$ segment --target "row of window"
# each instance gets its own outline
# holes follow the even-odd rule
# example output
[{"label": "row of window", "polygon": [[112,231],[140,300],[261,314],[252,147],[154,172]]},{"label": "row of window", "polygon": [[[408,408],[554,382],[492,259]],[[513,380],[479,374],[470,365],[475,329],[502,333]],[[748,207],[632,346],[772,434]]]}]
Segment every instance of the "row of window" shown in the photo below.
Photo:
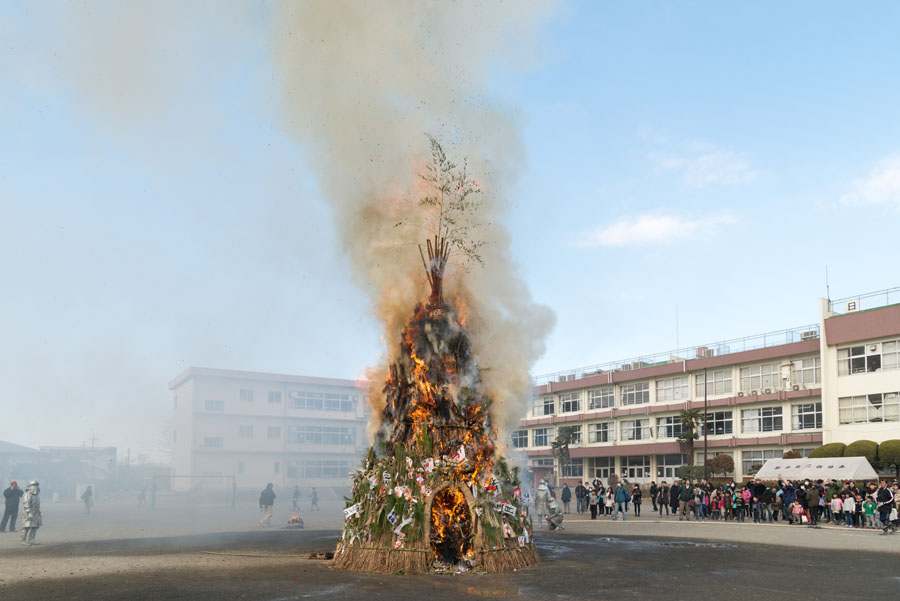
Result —
[{"label": "row of window", "polygon": [[[609,408],[615,406],[615,386],[607,386],[587,391],[587,406],[583,407],[581,390],[559,394],[559,413],[571,413]],[[779,390],[783,387],[779,363],[769,363],[740,368],[740,390],[746,392],[757,390]],[[732,394],[732,369],[708,371],[705,379],[702,373],[694,374],[696,397],[703,397],[707,390],[709,395]],[[684,401],[690,399],[689,382],[690,376],[684,375],[655,381],[657,402],[667,402]],[[792,367],[792,382],[796,385],[809,385],[821,382],[821,365],[819,356],[793,360]],[[650,403],[650,381],[619,385],[619,402],[622,407]],[[532,414],[536,416],[552,415],[556,412],[555,399],[551,394],[535,398]]]},{"label": "row of window", "polygon": [[[586,478],[590,480],[598,478],[606,482],[613,472],[630,480],[637,479],[647,479],[652,478],[651,455],[619,457],[619,467],[617,471],[616,457],[599,457],[589,458],[585,461],[580,458],[572,459],[561,467],[562,476],[570,478]],[[769,459],[781,458],[786,450],[778,449],[767,449],[763,450],[741,450],[741,460],[742,474],[747,475],[754,473]],[[656,480],[675,479],[677,470],[688,463],[688,454],[667,454],[665,455],[656,455]],[[718,455],[728,455],[734,457],[731,451],[707,453],[710,459]],[[699,452],[694,460],[696,465],[703,466],[703,455]],[[805,456],[813,449],[795,449]],[[547,460],[535,460],[534,465],[542,465],[537,462]],[[552,458],[549,463],[544,465],[552,465]]]},{"label": "row of window", "polygon": [[[783,430],[782,406],[768,407],[741,410],[741,433],[778,432]],[[791,427],[796,430],[822,429],[822,402],[795,404],[791,406]],[[621,437],[623,441],[644,440],[653,438],[650,418],[619,420]],[[706,417],[710,435],[725,435],[734,433],[734,412],[730,410],[709,412]],[[683,425],[677,415],[656,418],[656,438],[677,438],[683,433]],[[608,443],[615,440],[615,422],[588,423],[588,443]],[[532,429],[532,446],[537,447],[551,445],[554,430],[551,426]],[[522,429],[513,432],[511,436],[513,446],[517,448],[528,447],[528,429]],[[572,444],[581,444],[581,427],[577,424]],[[697,432],[702,436],[704,432],[704,423],[700,422]],[[895,393],[893,406],[896,408],[897,395]],[[896,417],[889,421],[898,421]],[[896,409],[893,415],[897,415]]]},{"label": "row of window", "polygon": [[[345,427],[290,426],[287,430],[288,443],[296,444],[353,445],[355,440],[355,430]],[[203,448],[224,448],[224,437],[203,437]],[[254,438],[254,425],[238,425],[238,434],[240,438]],[[267,439],[281,439],[281,426],[268,426],[266,429]]]},{"label": "row of window", "polygon": [[852,346],[838,350],[838,375],[842,376],[854,374],[893,370],[900,368],[900,340],[889,341]]},{"label": "row of window", "polygon": [[883,422],[900,422],[900,395],[896,392],[890,392],[838,398],[839,414],[839,423],[844,424]]},{"label": "row of window", "polygon": [[287,469],[287,476],[290,478],[307,479],[330,478],[341,478],[346,479],[350,471],[349,463],[345,461],[304,461],[289,463]]},{"label": "row of window", "polygon": [[[349,413],[355,413],[358,395],[335,393],[300,392],[289,392],[290,407],[295,409]],[[204,405],[204,410],[212,412],[222,412],[226,409],[224,400],[216,399],[206,399]],[[278,391],[269,391],[267,394],[269,403],[278,404],[282,403],[282,393]],[[249,389],[240,389],[240,400],[246,402],[252,402],[254,398],[254,391]]]}]

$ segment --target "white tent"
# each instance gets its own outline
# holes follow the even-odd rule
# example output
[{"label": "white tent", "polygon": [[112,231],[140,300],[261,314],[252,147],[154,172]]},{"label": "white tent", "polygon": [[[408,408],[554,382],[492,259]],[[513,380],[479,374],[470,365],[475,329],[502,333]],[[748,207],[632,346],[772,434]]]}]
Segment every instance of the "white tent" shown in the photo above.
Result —
[{"label": "white tent", "polygon": [[790,480],[794,481],[807,479],[814,480],[820,479],[843,480],[873,480],[878,478],[877,474],[871,465],[865,457],[839,457],[833,458],[775,459],[768,459],[754,476],[763,480],[773,481],[782,480]]}]

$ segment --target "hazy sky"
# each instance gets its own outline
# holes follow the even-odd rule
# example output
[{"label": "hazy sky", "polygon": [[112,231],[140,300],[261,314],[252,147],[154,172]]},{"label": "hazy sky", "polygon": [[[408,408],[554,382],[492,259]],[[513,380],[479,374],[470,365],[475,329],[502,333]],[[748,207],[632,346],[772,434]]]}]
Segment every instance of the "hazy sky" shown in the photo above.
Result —
[{"label": "hazy sky", "polygon": [[[167,382],[189,365],[354,378],[383,351],[368,299],[355,284],[303,144],[287,134],[279,111],[280,89],[270,55],[270,15],[265,2],[250,2],[222,15],[214,3],[159,3],[152,13],[106,14],[107,3],[23,3],[0,0],[0,230],[1,440],[24,444],[80,444],[94,434],[101,443],[153,455],[172,404]],[[828,265],[833,298],[900,285],[897,232],[900,215],[900,37],[895,35],[900,9],[895,3],[868,3],[863,12],[843,3],[563,2],[545,23],[527,69],[497,60],[488,93],[519,122],[527,153],[508,214],[514,254],[534,297],[554,310],[558,320],[536,374],[675,348],[675,305],[682,347],[814,323]]]}]

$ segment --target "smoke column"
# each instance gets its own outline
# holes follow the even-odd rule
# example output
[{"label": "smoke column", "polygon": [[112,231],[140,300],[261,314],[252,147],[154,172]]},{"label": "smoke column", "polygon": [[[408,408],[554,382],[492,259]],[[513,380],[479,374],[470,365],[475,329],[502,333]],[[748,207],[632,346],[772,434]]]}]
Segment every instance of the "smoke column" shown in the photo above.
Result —
[{"label": "smoke column", "polygon": [[[491,67],[499,61],[530,56],[531,40],[554,6],[545,2],[424,2],[420,0],[346,1],[282,3],[274,6],[275,41],[273,51],[284,92],[283,109],[288,128],[298,141],[307,146],[323,192],[333,207],[335,221],[359,282],[372,296],[385,328],[384,336],[389,354],[395,351],[400,333],[415,304],[426,297],[424,272],[416,246],[427,234],[406,224],[418,210],[417,180],[429,146],[425,133],[435,134],[455,160],[468,159],[471,174],[482,184],[480,227],[472,237],[490,242],[481,254],[485,267],[473,265],[464,278],[449,276],[445,287],[448,298],[457,292],[467,300],[469,326],[486,390],[494,400],[493,419],[504,430],[516,425],[531,397],[530,367],[544,351],[544,340],[555,322],[551,310],[534,303],[526,286],[518,277],[509,250],[510,235],[502,223],[508,201],[503,195],[523,166],[523,149],[514,120],[485,96]],[[373,384],[369,395],[377,418],[385,400],[379,396],[390,355],[383,366],[370,374]]]}]

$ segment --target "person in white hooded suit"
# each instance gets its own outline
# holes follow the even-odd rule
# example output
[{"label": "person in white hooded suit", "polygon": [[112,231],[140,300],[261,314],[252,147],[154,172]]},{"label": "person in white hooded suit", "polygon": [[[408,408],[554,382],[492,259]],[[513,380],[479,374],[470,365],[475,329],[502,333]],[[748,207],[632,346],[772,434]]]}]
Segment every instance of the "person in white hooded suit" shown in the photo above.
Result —
[{"label": "person in white hooded suit", "polygon": [[40,507],[40,491],[38,481],[34,480],[29,483],[25,492],[23,500],[23,507],[24,517],[22,529],[22,538],[23,544],[28,545],[38,544],[34,542],[37,529],[42,525],[42,517]]}]

